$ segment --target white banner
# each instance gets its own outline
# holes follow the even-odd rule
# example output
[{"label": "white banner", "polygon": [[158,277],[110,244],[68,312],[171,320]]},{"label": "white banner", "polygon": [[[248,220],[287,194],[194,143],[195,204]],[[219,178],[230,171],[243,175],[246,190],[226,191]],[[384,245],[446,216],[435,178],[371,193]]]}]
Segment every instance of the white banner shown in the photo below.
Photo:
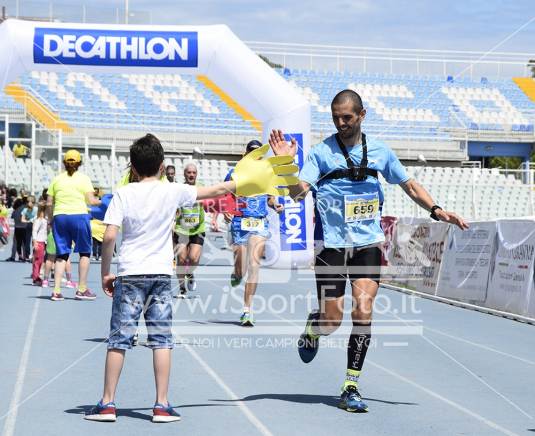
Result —
[{"label": "white banner", "polygon": [[527,316],[530,296],[533,285],[534,258],[535,248],[535,221],[507,220],[498,220],[497,225],[495,250],[495,259],[491,263],[487,296],[485,306],[491,308]]},{"label": "white banner", "polygon": [[475,222],[470,224],[470,228],[464,231],[456,227],[451,227],[449,233],[448,240],[442,260],[442,264],[437,291],[437,295],[475,303],[483,303],[486,298],[489,273],[496,233],[496,222]]},{"label": "white banner", "polygon": [[421,292],[435,294],[445,242],[448,230],[448,224],[415,219],[410,221],[401,220],[397,223],[393,240],[393,248],[390,252],[388,258],[390,269],[394,276],[392,280],[396,282],[405,284],[411,288]]}]

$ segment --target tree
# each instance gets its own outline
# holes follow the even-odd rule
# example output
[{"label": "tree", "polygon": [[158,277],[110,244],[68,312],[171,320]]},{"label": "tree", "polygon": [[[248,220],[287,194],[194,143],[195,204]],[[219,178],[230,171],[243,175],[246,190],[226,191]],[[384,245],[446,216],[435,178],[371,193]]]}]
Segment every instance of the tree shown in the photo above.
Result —
[{"label": "tree", "polygon": [[510,157],[496,156],[498,157],[493,157],[489,159],[489,164],[491,168],[514,169],[518,169],[522,163],[522,159],[518,157]]}]

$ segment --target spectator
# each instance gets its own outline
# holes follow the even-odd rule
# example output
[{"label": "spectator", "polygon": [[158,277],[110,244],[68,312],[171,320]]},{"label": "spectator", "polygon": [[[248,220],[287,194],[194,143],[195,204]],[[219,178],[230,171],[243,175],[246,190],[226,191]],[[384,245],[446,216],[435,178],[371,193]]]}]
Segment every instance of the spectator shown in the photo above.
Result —
[{"label": "spectator", "polygon": [[35,196],[29,196],[27,205],[22,211],[22,216],[21,218],[22,222],[26,224],[26,229],[24,243],[24,251],[28,256],[27,260],[29,260],[29,256],[31,244],[33,227],[33,223],[37,216],[38,208],[35,204]]},{"label": "spectator", "polygon": [[20,143],[13,145],[13,153],[15,158],[22,158],[24,159],[28,157],[29,153],[29,148],[25,145],[21,143]]},{"label": "spectator", "polygon": [[16,189],[14,188],[12,188],[8,190],[7,200],[6,204],[8,208],[12,208],[15,200],[18,198],[18,194]]},{"label": "spectator", "polygon": [[41,195],[38,200],[39,204],[43,202],[46,204],[46,202],[48,195],[48,188],[44,188],[42,191]]},{"label": "spectator", "polygon": [[82,164],[80,152],[72,149],[67,151],[64,156],[64,164],[66,171],[55,177],[49,187],[47,200],[48,216],[53,218],[53,232],[56,248],[55,273],[55,284],[53,293],[51,297],[52,301],[60,301],[64,299],[61,293],[61,282],[65,268],[65,264],[69,257],[74,242],[74,251],[79,253],[79,280],[78,289],[75,294],[75,300],[93,300],[97,297],[87,287],[87,277],[90,264],[90,258],[92,241],[89,215],[87,211],[87,205],[98,206],[102,203],[94,195],[94,188],[89,177],[77,171]]},{"label": "spectator", "polygon": [[9,233],[10,229],[9,224],[7,219],[9,215],[9,211],[5,204],[5,198],[0,201],[0,245],[7,245],[8,241]]},{"label": "spectator", "polygon": [[34,285],[40,286],[42,285],[42,281],[40,277],[40,271],[44,260],[47,235],[48,222],[45,217],[46,205],[43,204],[38,207],[37,216],[32,227],[33,250],[32,269],[32,280]]},{"label": "spectator", "polygon": [[24,245],[26,232],[26,223],[22,222],[22,211],[26,206],[27,198],[19,199],[19,198],[14,201],[13,207],[13,211],[11,217],[14,221],[14,226],[15,228],[13,241],[11,257],[5,260],[8,261],[15,261],[18,254],[18,261],[26,261],[28,254],[23,252]]},{"label": "spectator", "polygon": [[92,244],[92,253],[93,257],[96,261],[100,261],[102,243],[104,234],[106,227],[102,221],[96,219],[92,219],[90,223],[91,224]]}]

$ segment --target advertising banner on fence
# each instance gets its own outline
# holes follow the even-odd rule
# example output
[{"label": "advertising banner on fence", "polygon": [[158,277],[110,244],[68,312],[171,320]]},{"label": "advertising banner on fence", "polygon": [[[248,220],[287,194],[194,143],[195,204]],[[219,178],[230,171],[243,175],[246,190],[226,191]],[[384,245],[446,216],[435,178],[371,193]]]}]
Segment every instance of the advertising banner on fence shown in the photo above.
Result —
[{"label": "advertising banner on fence", "polygon": [[470,228],[464,231],[456,227],[451,226],[442,260],[442,264],[437,291],[437,295],[464,301],[476,303],[483,303],[486,298],[489,273],[496,233],[496,222],[475,222],[470,224]]},{"label": "advertising banner on fence", "polygon": [[393,247],[393,241],[394,233],[397,221],[397,217],[389,216],[381,216],[381,226],[383,230],[385,237],[385,241],[382,246],[381,266],[385,266],[388,265],[388,258],[389,254]]},{"label": "advertising banner on fence", "polygon": [[484,304],[487,307],[527,316],[529,302],[533,284],[535,241],[535,221],[509,220],[498,220],[497,224],[494,250],[495,254],[495,260],[491,262],[487,298]]},{"label": "advertising banner on fence", "polygon": [[401,219],[396,226],[393,239],[393,246],[388,256],[389,267],[387,271],[392,274],[391,281],[407,285],[411,288],[421,292],[435,294],[445,242],[448,230],[448,224],[433,222],[427,220],[415,219],[411,220]]}]

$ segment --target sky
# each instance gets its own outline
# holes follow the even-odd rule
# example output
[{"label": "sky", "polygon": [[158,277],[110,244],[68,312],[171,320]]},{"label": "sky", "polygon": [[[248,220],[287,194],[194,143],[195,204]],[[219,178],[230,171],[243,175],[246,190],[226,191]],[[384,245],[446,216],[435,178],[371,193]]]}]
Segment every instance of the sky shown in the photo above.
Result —
[{"label": "sky", "polygon": [[[244,41],[258,41],[396,48],[487,51],[498,45],[497,51],[535,53],[535,0],[413,0],[409,1],[391,0],[330,0],[272,1],[238,0],[221,1],[215,0],[129,0],[130,21],[157,24],[226,24]],[[14,16],[18,5],[20,15],[47,15],[51,13],[63,21],[82,21],[84,5],[86,20],[90,22],[112,22],[124,19],[125,0],[57,1],[47,1],[3,0],[0,4],[6,5],[8,16]]]}]

